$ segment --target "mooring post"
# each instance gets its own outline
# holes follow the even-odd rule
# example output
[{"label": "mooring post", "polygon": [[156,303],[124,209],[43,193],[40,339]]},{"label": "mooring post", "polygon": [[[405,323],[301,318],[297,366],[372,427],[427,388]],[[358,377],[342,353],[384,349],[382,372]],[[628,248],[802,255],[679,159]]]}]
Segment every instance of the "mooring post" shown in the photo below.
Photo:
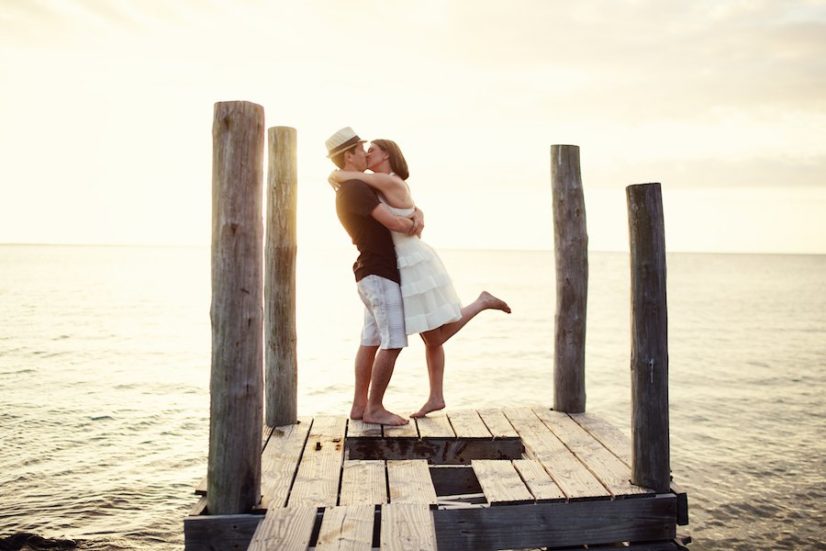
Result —
[{"label": "mooring post", "polygon": [[664,222],[661,187],[659,183],[631,185],[626,188],[628,208],[631,268],[631,328],[632,452],[632,483],[661,492],[669,491],[670,483],[669,418],[668,401],[668,364],[666,270]]},{"label": "mooring post", "polygon": [[265,266],[265,353],[266,423],[269,427],[297,423],[296,292],[296,253],[297,247],[296,230],[297,194],[296,129],[288,127],[273,127],[268,130],[269,145],[267,222]]},{"label": "mooring post", "polygon": [[583,189],[581,180],[579,147],[574,145],[551,145],[551,166],[556,276],[556,295],[554,373],[554,409],[561,412],[584,413],[586,403],[585,380],[585,347],[588,280],[588,240]]},{"label": "mooring post", "polygon": [[215,103],[213,127],[212,206],[212,297],[210,314],[212,326],[212,354],[210,388],[210,425],[207,500],[209,515],[247,513],[260,500],[261,456],[261,441],[263,418],[262,374],[263,360],[263,237],[262,204],[264,132],[264,109],[250,102],[234,101]]}]

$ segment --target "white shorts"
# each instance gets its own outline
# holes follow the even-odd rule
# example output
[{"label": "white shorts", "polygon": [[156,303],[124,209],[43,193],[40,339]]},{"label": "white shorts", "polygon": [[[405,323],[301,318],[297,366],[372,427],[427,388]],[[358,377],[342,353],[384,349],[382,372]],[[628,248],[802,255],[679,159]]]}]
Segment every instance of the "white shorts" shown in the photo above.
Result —
[{"label": "white shorts", "polygon": [[376,275],[368,275],[357,283],[360,297],[365,306],[361,343],[364,346],[378,346],[382,349],[399,349],[407,346],[407,336],[405,330],[404,311],[400,286],[393,281]]}]

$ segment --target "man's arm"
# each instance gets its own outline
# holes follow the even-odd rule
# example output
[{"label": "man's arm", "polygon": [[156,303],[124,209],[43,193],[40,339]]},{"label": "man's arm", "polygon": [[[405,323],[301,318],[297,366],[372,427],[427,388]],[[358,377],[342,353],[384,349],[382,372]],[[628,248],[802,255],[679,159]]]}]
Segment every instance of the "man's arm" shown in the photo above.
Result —
[{"label": "man's arm", "polygon": [[391,231],[412,235],[420,232],[420,223],[415,220],[415,214],[411,217],[398,216],[392,213],[385,204],[380,204],[375,207],[371,213],[372,217]]}]

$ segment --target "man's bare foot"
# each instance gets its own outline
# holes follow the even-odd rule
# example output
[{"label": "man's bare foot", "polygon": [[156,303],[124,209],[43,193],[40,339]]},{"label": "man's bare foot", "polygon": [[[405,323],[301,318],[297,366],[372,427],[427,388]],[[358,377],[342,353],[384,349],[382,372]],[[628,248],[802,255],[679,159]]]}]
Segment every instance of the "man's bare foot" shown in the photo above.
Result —
[{"label": "man's bare foot", "polygon": [[511,309],[506,302],[498,298],[486,291],[484,291],[479,295],[479,300],[481,300],[485,307],[485,309],[493,309],[500,310],[509,314],[511,313]]},{"label": "man's bare foot", "polygon": [[410,421],[383,408],[370,411],[365,410],[362,419],[364,422],[371,423],[395,426],[401,426],[409,423]]},{"label": "man's bare foot", "polygon": [[442,400],[437,400],[429,399],[420,409],[420,410],[410,415],[411,418],[420,418],[424,417],[431,412],[440,410],[445,408],[445,402]]},{"label": "man's bare foot", "polygon": [[351,409],[350,415],[350,419],[355,420],[362,420],[365,409],[365,405],[358,405],[354,404]]}]

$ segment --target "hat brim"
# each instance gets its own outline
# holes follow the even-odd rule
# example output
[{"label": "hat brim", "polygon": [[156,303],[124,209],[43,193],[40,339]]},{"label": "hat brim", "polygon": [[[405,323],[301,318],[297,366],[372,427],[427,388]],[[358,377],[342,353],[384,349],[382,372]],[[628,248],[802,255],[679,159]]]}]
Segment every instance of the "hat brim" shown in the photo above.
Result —
[{"label": "hat brim", "polygon": [[356,146],[361,143],[365,143],[367,141],[362,139],[355,135],[354,137],[341,144],[332,150],[328,152],[327,158],[331,158]]}]

